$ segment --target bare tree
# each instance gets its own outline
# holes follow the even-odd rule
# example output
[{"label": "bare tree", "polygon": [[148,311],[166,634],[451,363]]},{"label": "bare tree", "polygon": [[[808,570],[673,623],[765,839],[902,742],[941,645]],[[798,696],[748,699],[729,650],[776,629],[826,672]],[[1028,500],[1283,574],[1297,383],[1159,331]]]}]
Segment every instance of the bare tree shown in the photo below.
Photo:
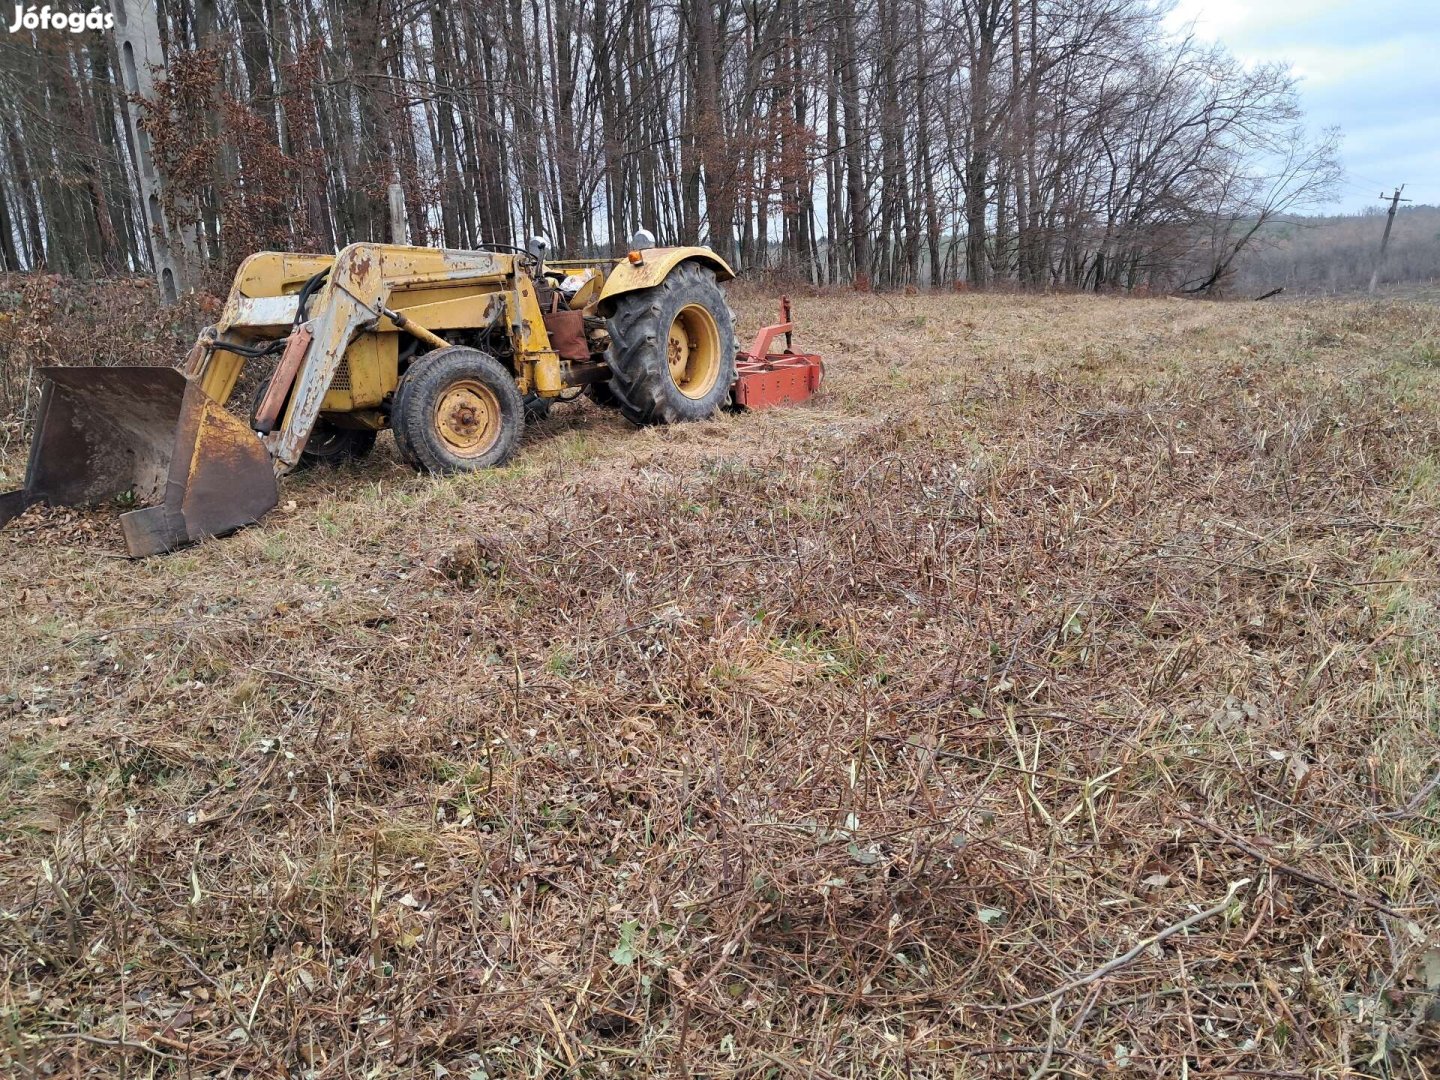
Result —
[{"label": "bare tree", "polygon": [[[1214,294],[1283,217],[1322,198],[1334,176],[1334,136],[1305,139],[1291,77],[1279,68],[1244,69],[1220,49],[1169,36],[1148,0],[467,0],[419,7],[396,0],[177,0],[160,9],[167,76],[144,124],[182,225],[193,227],[216,283],[256,244],[323,248],[392,234],[387,188],[401,183],[404,224],[413,242],[463,246],[517,242],[539,230],[575,253],[612,252],[641,224],[674,242],[708,242],[744,267],[878,286],[1013,283],[1028,287],[1129,288],[1140,284]],[[143,267],[148,257],[124,126],[118,121],[120,59],[104,34],[51,36],[14,34],[0,45],[0,265],[88,274]]]}]

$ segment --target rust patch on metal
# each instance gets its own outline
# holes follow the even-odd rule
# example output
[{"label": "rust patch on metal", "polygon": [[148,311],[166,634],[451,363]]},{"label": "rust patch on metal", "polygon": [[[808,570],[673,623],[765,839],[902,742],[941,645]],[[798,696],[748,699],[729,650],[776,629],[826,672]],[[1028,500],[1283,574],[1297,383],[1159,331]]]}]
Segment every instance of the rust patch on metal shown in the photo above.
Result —
[{"label": "rust patch on metal", "polygon": [[253,420],[256,430],[267,433],[274,430],[277,425],[285,404],[313,337],[309,325],[296,328],[291,334],[266,391],[257,408]]},{"label": "rust patch on metal", "polygon": [[87,506],[123,497],[148,507],[121,515],[121,523],[132,555],[154,554],[212,535],[221,535],[258,519],[276,503],[277,491],[266,450],[244,423],[227,413],[199,384],[174,368],[42,368],[42,396],[23,489],[0,497],[0,524],[32,504]]}]

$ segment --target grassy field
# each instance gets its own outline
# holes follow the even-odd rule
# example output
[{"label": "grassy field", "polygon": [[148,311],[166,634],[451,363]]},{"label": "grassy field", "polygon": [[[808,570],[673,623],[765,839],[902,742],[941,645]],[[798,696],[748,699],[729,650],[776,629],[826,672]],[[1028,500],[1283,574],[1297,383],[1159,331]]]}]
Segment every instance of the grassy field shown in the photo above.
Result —
[{"label": "grassy field", "polygon": [[[828,357],[828,388],[806,407],[640,432],[587,403],[556,409],[506,470],[441,481],[403,469],[386,438],[365,465],[286,481],[280,510],[258,528],[163,558],[125,562],[112,514],[33,510],[0,534],[0,1069],[8,1075],[389,1077],[724,1076],[1428,1077],[1440,1075],[1440,569],[1440,310],[1424,301],[1205,304],[1164,299],[799,295],[800,341]],[[742,326],[753,331],[770,300],[737,293]],[[16,481],[24,460],[13,426],[0,470]]]}]

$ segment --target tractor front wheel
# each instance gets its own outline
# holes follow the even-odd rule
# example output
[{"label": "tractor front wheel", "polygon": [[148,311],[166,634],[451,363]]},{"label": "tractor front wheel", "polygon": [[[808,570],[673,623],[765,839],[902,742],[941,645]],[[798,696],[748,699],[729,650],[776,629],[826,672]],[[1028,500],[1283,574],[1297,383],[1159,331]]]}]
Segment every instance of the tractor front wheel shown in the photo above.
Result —
[{"label": "tractor front wheel", "polygon": [[391,422],[399,452],[412,466],[437,474],[467,472],[505,464],[516,453],[524,423],[524,402],[509,371],[489,354],[467,347],[453,346],[427,354],[413,363],[398,384],[391,410]]},{"label": "tractor front wheel", "polygon": [[733,318],[712,270],[693,260],[676,267],[658,287],[617,296],[609,322],[611,378],[608,387],[624,415],[636,424],[669,423],[710,418],[728,399],[735,376],[735,344]]}]

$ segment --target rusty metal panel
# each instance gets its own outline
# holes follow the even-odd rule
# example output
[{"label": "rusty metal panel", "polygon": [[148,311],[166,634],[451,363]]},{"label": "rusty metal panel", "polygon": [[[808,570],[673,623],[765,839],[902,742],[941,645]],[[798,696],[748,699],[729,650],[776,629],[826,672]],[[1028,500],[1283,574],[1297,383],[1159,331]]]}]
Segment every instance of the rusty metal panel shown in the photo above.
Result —
[{"label": "rusty metal panel", "polygon": [[[188,460],[183,455],[184,446],[177,443],[167,484],[167,507],[173,504],[172,492],[178,485],[180,508],[189,541],[224,534],[257,521],[278,502],[278,489],[268,453],[253,431],[194,387],[187,398],[187,412],[198,413]],[[182,437],[192,437],[188,431]]]},{"label": "rusty metal panel", "polygon": [[109,368],[41,368],[42,394],[33,433],[25,484],[37,500],[56,505],[88,505],[129,493],[139,502],[153,501],[162,495],[187,382],[181,372],[166,368],[113,367]]},{"label": "rusty metal panel", "polygon": [[198,381],[170,368],[42,368],[42,402],[34,433],[24,489],[0,498],[0,525],[31,504],[91,505],[122,497],[150,506],[120,516],[132,555],[154,554],[211,535],[220,535],[255,521],[275,504],[278,494],[266,449],[248,428],[207,395]]}]

